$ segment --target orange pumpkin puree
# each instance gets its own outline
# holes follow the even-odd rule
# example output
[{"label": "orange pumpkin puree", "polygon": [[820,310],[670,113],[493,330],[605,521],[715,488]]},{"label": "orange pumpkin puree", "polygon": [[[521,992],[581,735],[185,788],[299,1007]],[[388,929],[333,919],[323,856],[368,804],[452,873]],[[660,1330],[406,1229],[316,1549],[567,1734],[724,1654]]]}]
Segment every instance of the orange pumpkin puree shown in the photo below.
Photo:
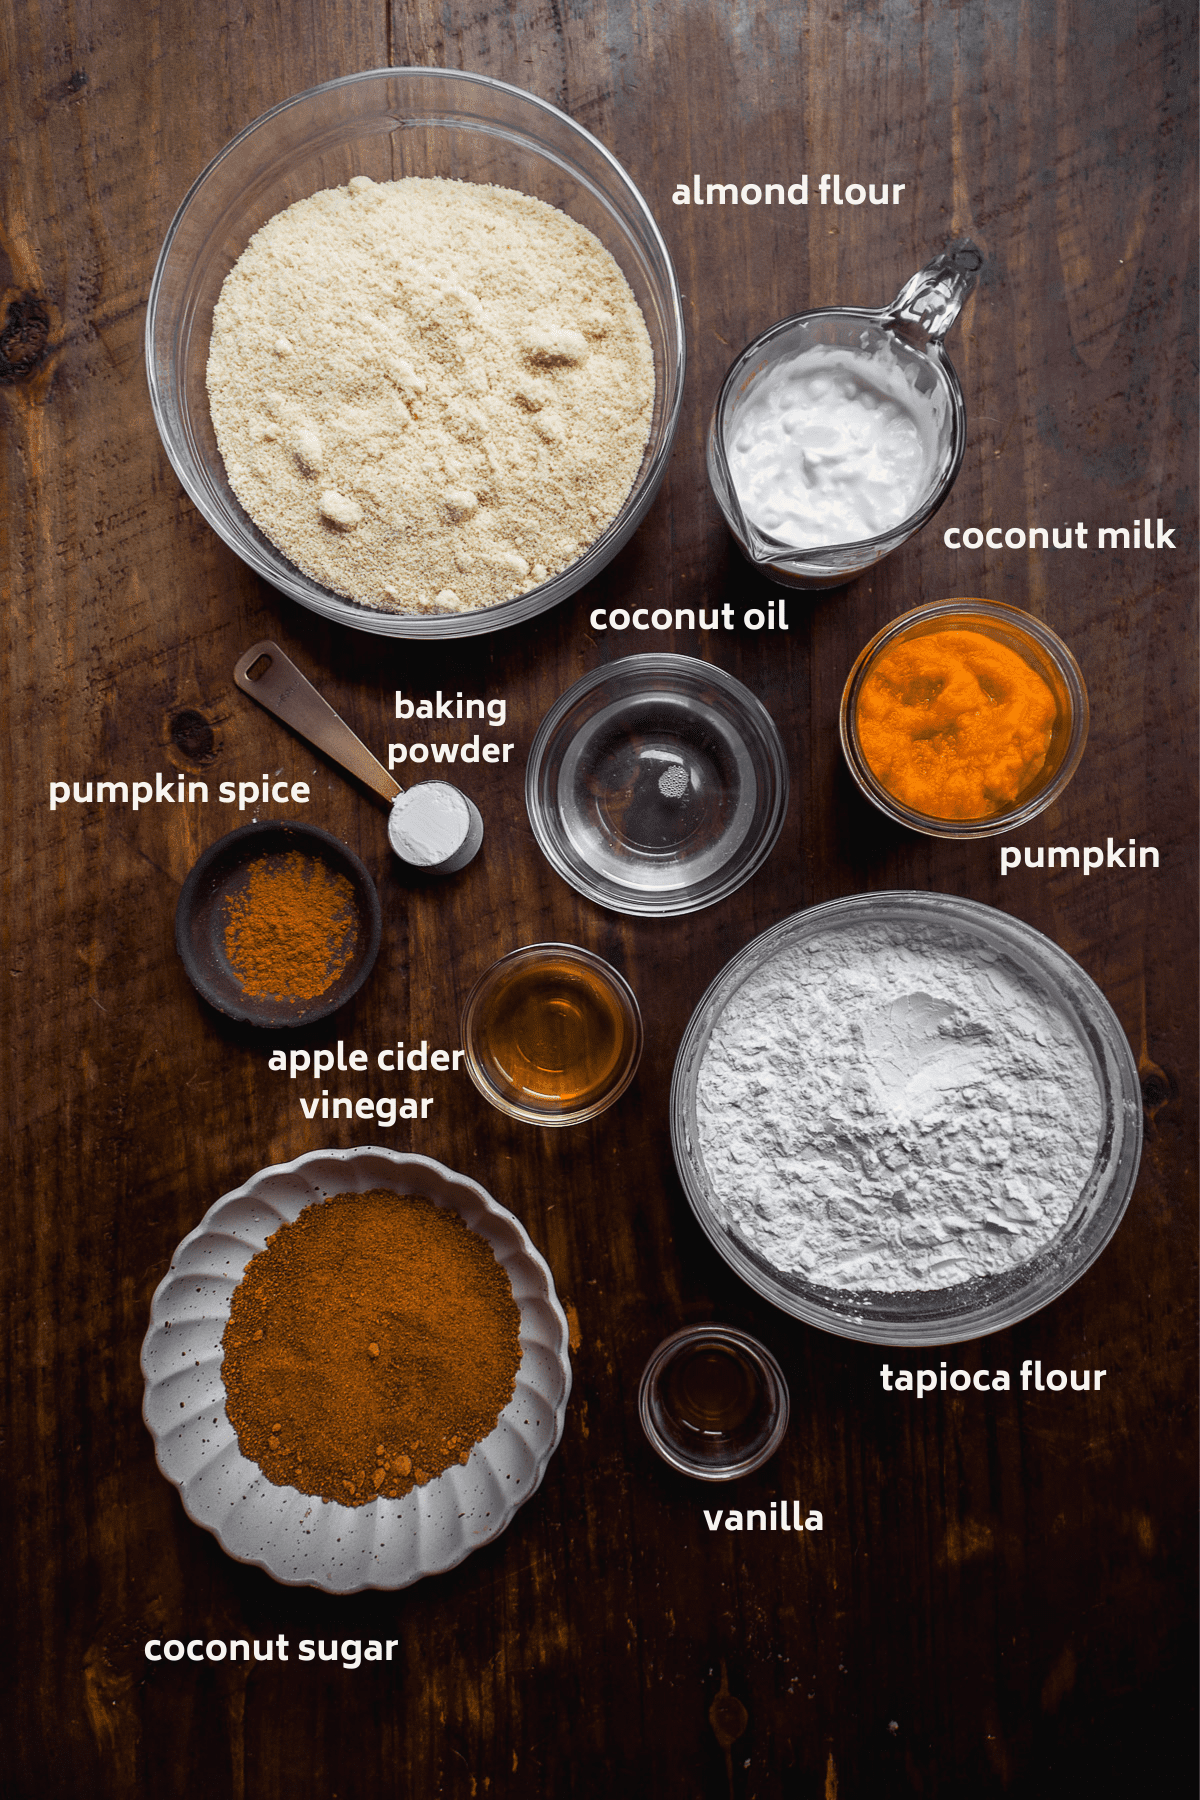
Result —
[{"label": "orange pumpkin puree", "polygon": [[898,642],[879,656],[861,686],[856,719],[861,752],[880,785],[912,810],[936,819],[969,820],[990,817],[1007,809],[1044,768],[1059,708],[1049,684],[1018,653],[981,631],[949,628]]}]

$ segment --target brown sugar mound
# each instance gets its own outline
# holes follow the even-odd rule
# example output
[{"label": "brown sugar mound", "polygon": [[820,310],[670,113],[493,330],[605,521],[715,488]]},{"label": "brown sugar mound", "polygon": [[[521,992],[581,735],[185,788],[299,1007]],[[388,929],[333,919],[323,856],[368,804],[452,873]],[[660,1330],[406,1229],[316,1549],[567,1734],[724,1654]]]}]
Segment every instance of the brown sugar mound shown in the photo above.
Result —
[{"label": "brown sugar mound", "polygon": [[520,1354],[520,1317],[509,1280],[489,1245],[457,1215],[424,1197],[377,1191],[333,1196],[280,1227],[248,1265],[233,1298],[223,1339],[226,1406],[242,1452],[274,1484],[353,1507],[379,1497],[398,1498],[469,1458],[471,1447],[489,1435],[513,1393]]}]

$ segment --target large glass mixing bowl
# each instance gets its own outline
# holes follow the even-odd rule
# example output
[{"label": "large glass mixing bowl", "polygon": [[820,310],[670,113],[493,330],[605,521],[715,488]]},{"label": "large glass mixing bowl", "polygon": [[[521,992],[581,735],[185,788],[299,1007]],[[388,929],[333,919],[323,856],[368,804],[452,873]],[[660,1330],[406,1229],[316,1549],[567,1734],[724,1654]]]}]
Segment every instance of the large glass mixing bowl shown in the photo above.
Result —
[{"label": "large glass mixing bowl", "polygon": [[[610,151],[568,116],[530,94],[482,75],[442,69],[401,68],[363,72],[301,93],[271,110],[235,137],[196,180],[170,227],[152,280],[146,324],[146,359],[152,406],[163,444],[184,488],[213,529],[256,572],[292,598],[331,620],[382,636],[433,639],[480,635],[525,620],[554,606],[590,581],[630,539],[661,486],[679,419],[686,359],[680,292],[669,254],[645,200]],[[653,351],[656,391],[650,433],[640,469],[617,516],[568,568],[514,599],[473,612],[415,616],[380,611],[335,594],[297,569],[248,517],[230,487],[211,422],[205,381],[213,311],[225,277],[256,231],[282,209],[323,189],[345,185],[357,173],[382,182],[412,176],[440,176],[519,189],[559,208],[592,232],[618,263],[644,315]]]},{"label": "large glass mixing bowl", "polygon": [[[1064,951],[1029,926],[991,907],[945,894],[900,891],[860,895],[828,902],[799,913],[763,933],[732,959],[703,996],[686,1030],[676,1060],[670,1102],[673,1149],[682,1184],[700,1225],[720,1255],[757,1293],[796,1318],[838,1335],[867,1342],[910,1347],[967,1341],[1008,1327],[1052,1302],[1096,1260],[1116,1230],[1134,1188],[1142,1145],[1141,1092],[1133,1053],[1113,1010],[1095,983]],[[697,1084],[711,1033],[736,992],[750,976],[785,953],[841,930],[866,924],[916,928],[975,944],[981,960],[1004,961],[1037,985],[1062,1013],[1091,1063],[1100,1096],[1102,1126],[1093,1167],[1063,1227],[1044,1249],[1006,1272],[935,1289],[891,1292],[825,1288],[770,1263],[728,1225],[703,1157],[697,1119]]]}]

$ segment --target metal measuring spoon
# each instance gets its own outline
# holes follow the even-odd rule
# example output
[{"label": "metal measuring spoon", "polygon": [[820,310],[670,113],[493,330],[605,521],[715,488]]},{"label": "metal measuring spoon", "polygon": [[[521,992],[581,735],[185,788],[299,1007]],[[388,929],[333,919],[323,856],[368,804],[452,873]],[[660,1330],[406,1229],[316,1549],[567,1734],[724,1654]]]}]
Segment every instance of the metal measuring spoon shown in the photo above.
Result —
[{"label": "metal measuring spoon", "polygon": [[405,792],[277,645],[265,640],[248,649],[235,665],[234,678],[237,686],[391,805],[387,832],[392,849],[404,864],[428,874],[451,874],[468,865],[482,844],[483,824],[478,808],[452,784],[426,780]]}]

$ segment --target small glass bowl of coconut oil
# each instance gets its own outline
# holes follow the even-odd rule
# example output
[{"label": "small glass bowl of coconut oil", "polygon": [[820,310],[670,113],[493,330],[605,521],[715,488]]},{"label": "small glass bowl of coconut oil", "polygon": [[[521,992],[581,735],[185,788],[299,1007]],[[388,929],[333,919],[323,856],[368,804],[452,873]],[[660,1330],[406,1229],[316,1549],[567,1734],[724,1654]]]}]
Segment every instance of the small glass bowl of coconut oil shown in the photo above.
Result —
[{"label": "small glass bowl of coconut oil", "polygon": [[783,828],[790,790],[787,758],[778,730],[764,707],[746,687],[717,666],[671,652],[631,656],[591,671],[561,696],[542,721],[531,749],[526,774],[526,806],[537,842],[555,871],[575,889],[601,906],[632,916],[677,916],[717,904],[750,879],[771,852]]},{"label": "small glass bowl of coconut oil", "polygon": [[468,1072],[485,1099],[511,1117],[542,1126],[569,1126],[594,1118],[613,1104],[634,1080],[643,1047],[643,1027],[635,995],[620,974],[596,954],[576,946],[552,943],[524,947],[509,953],[484,972],[469,995],[462,1016],[462,1037]]},{"label": "small glass bowl of coconut oil", "polygon": [[838,306],[806,312],[779,322],[753,341],[729,369],[715,405],[708,436],[707,461],[711,485],[733,535],[749,561],[778,583],[800,589],[836,586],[881,560],[924,525],[946,498],[958,472],[965,448],[966,412],[961,387],[942,343],[974,286],[983,257],[969,238],[952,245],[907,281],[890,306],[875,310]]}]

